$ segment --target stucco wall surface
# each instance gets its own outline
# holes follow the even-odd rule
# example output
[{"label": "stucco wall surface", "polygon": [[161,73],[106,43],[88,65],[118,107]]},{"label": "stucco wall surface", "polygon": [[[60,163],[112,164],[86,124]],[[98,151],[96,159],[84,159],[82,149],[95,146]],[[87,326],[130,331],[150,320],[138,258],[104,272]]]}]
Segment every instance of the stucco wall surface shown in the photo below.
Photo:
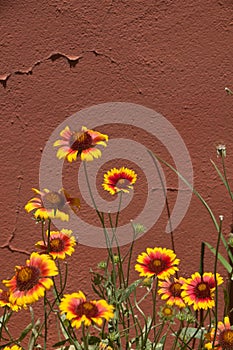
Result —
[{"label": "stucco wall surface", "polygon": [[[15,265],[22,265],[34,247],[34,243],[40,239],[40,231],[24,208],[25,203],[32,197],[31,187],[39,188],[39,172],[41,159],[46,143],[55,129],[70,116],[86,108],[104,103],[121,102],[133,103],[160,113],[173,125],[186,145],[192,162],[195,186],[212,207],[216,216],[224,214],[223,233],[228,236],[231,222],[231,203],[209,159],[220,163],[216,156],[215,143],[222,142],[227,145],[227,157],[226,161],[230,182],[233,175],[232,163],[233,151],[232,133],[233,129],[232,114],[233,97],[224,92],[225,86],[233,90],[233,0],[197,0],[193,1],[175,0],[122,1],[114,0],[92,1],[86,0],[14,1],[0,0],[0,107],[1,131],[0,238],[1,280],[12,277]],[[174,233],[177,255],[182,261],[182,273],[187,276],[199,268],[200,241],[206,240],[215,245],[217,237],[216,231],[206,211],[194,195],[186,215]],[[69,260],[70,267],[67,293],[77,289],[85,289],[86,293],[92,295],[89,280],[89,268],[95,266],[105,255],[105,249],[86,246],[81,241],[75,253]],[[109,135],[110,139],[121,138],[135,140],[172,162],[172,158],[162,144],[143,128],[143,114],[141,128],[128,128],[120,123],[114,125],[112,121],[103,125],[101,120],[94,121],[98,130]],[[169,234],[165,233],[167,214],[165,208],[154,226],[136,242],[134,258],[148,246],[171,247]],[[132,206],[124,211],[123,223],[131,219],[133,211],[139,212],[143,207],[152,185],[147,185],[142,167],[131,161],[125,164],[134,167],[139,175]],[[65,165],[64,180],[72,195],[80,195],[77,180],[78,164]],[[168,196],[172,209],[178,193],[177,178],[168,169],[164,169],[167,179]],[[111,160],[100,168],[97,175],[97,186],[100,194],[105,200],[109,200],[100,185],[104,171],[116,164],[113,153]],[[95,211],[81,198],[80,216],[88,222],[94,222]],[[213,264],[211,253],[207,252],[206,268],[212,269]],[[118,160],[119,165],[124,166],[124,153]]]}]

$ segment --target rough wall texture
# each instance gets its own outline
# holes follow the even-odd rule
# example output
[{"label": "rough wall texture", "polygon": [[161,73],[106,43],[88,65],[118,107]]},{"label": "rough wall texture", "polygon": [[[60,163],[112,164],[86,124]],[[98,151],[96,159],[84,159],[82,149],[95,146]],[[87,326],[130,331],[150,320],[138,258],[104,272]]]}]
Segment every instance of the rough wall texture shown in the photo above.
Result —
[{"label": "rough wall texture", "polygon": [[[231,222],[231,206],[210,163],[210,158],[216,159],[215,143],[221,140],[227,144],[230,159],[233,153],[232,130],[232,112],[233,96],[228,96],[223,89],[227,86],[233,88],[232,42],[233,38],[233,0],[186,1],[182,0],[91,1],[87,0],[13,1],[0,0],[0,46],[1,52],[0,61],[1,175],[1,232],[0,239],[1,279],[10,278],[15,265],[23,264],[39,235],[38,229],[24,210],[24,205],[31,196],[31,187],[39,187],[39,168],[42,151],[53,130],[67,117],[84,108],[101,103],[116,101],[136,103],[155,110],[167,118],[179,132],[189,150],[194,169],[195,186],[211,204],[216,215],[223,214],[225,218],[223,230],[227,236]],[[200,244],[203,239],[216,243],[216,233],[208,215],[197,199],[193,198],[188,213],[175,232],[177,255],[184,260],[183,273],[188,275],[198,269]],[[70,258],[72,269],[67,290],[85,287],[87,293],[91,293],[88,284],[90,266],[94,266],[103,256],[103,250],[80,245],[74,256]],[[169,236],[165,233],[166,211],[153,228],[137,242],[135,256],[149,245],[170,246]],[[143,135],[147,148],[154,150],[154,140]],[[111,125],[100,129],[111,136],[117,131]],[[145,200],[143,190],[137,192],[139,204]],[[168,184],[176,188],[176,180],[170,176]],[[169,195],[172,204],[178,192],[172,191]],[[233,172],[229,158],[229,178],[232,179]],[[212,269],[212,262],[207,260],[206,266]],[[119,127],[118,134],[124,133],[124,128]],[[87,221],[89,214],[86,210]]]}]

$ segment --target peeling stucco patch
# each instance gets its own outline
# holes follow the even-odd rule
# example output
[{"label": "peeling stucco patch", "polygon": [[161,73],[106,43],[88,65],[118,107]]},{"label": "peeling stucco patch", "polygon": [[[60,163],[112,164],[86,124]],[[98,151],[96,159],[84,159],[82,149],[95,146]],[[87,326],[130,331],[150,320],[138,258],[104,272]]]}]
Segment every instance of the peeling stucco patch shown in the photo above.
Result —
[{"label": "peeling stucco patch", "polygon": [[51,53],[50,55],[34,63],[32,66],[25,70],[19,70],[9,73],[7,73],[0,75],[0,83],[2,84],[3,88],[7,88],[7,83],[10,78],[11,77],[15,75],[29,75],[33,74],[33,72],[34,68],[47,61],[50,60],[53,62],[61,58],[66,60],[70,67],[70,68],[74,68],[80,61],[82,59],[83,59],[85,54],[88,53],[93,53],[97,58],[97,56],[101,56],[108,59],[112,63],[117,64],[117,62],[111,57],[105,54],[93,49],[94,50],[89,50],[83,51],[80,55],[76,56],[69,55],[58,52]]}]

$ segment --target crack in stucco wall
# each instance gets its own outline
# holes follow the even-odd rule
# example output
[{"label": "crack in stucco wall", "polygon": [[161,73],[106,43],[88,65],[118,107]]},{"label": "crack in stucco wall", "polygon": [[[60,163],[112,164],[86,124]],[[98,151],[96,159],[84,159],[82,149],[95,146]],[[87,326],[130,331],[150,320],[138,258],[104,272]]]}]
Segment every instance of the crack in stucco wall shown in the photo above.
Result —
[{"label": "crack in stucco wall", "polygon": [[15,209],[15,221],[14,226],[8,238],[4,244],[0,246],[0,249],[7,249],[11,252],[15,252],[24,254],[28,256],[30,256],[30,254],[28,251],[19,249],[12,246],[12,241],[14,240],[17,229],[17,227],[19,216],[20,211],[19,198],[22,185],[23,176],[21,175],[20,174],[17,178],[19,182],[17,189],[17,197]]},{"label": "crack in stucco wall", "polygon": [[60,52],[54,52],[52,53],[48,56],[43,59],[36,61],[32,66],[25,70],[20,69],[13,72],[7,73],[0,75],[0,83],[2,84],[3,88],[7,88],[7,83],[10,78],[15,75],[29,75],[33,74],[33,72],[34,68],[45,62],[50,60],[53,62],[61,58],[65,59],[70,66],[70,68],[74,68],[80,61],[82,59],[83,59],[85,54],[88,53],[93,53],[96,57],[99,56],[106,58],[111,61],[109,63],[118,64],[118,62],[108,55],[105,54],[93,49],[94,50],[87,50],[83,51],[80,55],[76,56],[75,56],[64,54]]}]

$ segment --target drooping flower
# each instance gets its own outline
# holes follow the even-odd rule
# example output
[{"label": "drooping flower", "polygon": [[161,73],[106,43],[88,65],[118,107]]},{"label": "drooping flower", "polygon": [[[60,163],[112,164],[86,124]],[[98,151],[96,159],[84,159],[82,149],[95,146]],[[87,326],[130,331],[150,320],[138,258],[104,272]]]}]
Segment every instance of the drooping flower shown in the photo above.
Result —
[{"label": "drooping flower", "polygon": [[161,294],[161,299],[166,300],[167,305],[176,305],[181,308],[185,307],[186,306],[182,297],[181,298],[182,286],[185,282],[185,279],[181,277],[179,278],[174,278],[173,280],[169,280],[167,277],[164,281],[159,281],[158,286],[163,288],[158,290],[158,294]]},{"label": "drooping flower", "polygon": [[69,206],[75,211],[80,208],[80,202],[78,198],[71,198],[69,194],[63,189],[59,190],[58,192],[45,189],[42,192],[34,188],[32,190],[40,197],[33,197],[25,206],[25,211],[29,212],[33,211],[34,216],[38,219],[45,220],[49,218],[52,219],[56,218],[65,221],[69,221]]},{"label": "drooping flower", "polygon": [[13,345],[12,347],[7,347],[9,346],[4,347],[3,350],[22,350],[22,348],[17,345]]},{"label": "drooping flower", "polygon": [[54,141],[54,146],[59,148],[57,152],[57,157],[60,159],[66,158],[70,162],[77,160],[79,155],[82,161],[91,161],[95,158],[101,157],[101,151],[95,145],[101,145],[106,147],[106,143],[108,140],[108,136],[99,132],[92,130],[90,130],[83,126],[81,131],[71,131],[67,125],[66,128],[60,132],[61,140]]},{"label": "drooping flower", "polygon": [[224,319],[224,323],[222,322],[218,322],[216,334],[215,336],[215,328],[212,328],[210,333],[208,335],[210,342],[204,345],[206,349],[225,350],[232,350],[233,348],[233,329],[230,324],[229,317],[225,317]]},{"label": "drooping flower", "polygon": [[160,279],[170,278],[169,276],[174,274],[178,269],[177,265],[178,265],[180,260],[176,258],[176,254],[172,250],[164,248],[158,247],[153,248],[147,248],[146,251],[140,254],[137,259],[138,264],[135,265],[135,270],[139,272],[141,276],[149,277],[156,276]]},{"label": "drooping flower", "polygon": [[51,277],[56,276],[58,272],[57,268],[54,262],[49,255],[43,254],[41,255],[37,253],[33,252],[30,257],[26,262],[26,266],[16,266],[16,272],[11,280],[4,280],[3,282],[9,289],[10,295],[9,299],[11,303],[21,306],[32,303],[38,300],[39,298],[44,296],[45,291],[51,288],[53,284]]},{"label": "drooping flower", "polygon": [[[74,251],[74,248],[76,244],[75,238],[72,235],[72,230],[63,229],[60,231],[51,231],[50,234],[50,238],[49,253],[54,259],[58,258],[61,259],[65,259],[67,253],[70,257]],[[48,242],[44,243],[43,241],[37,241],[36,246],[44,251],[48,251]],[[48,236],[48,231],[46,232],[47,236]]]},{"label": "drooping flower", "polygon": [[10,293],[9,290],[4,290],[0,289],[0,307],[5,307],[5,306],[9,307],[12,311],[18,311],[20,307],[15,303],[10,302],[9,297],[10,297]]},{"label": "drooping flower", "polygon": [[216,145],[217,157],[221,157],[225,158],[226,156],[226,148],[225,144],[221,143],[217,144]]},{"label": "drooping flower", "polygon": [[137,179],[137,175],[133,170],[123,167],[119,169],[114,168],[105,173],[104,176],[104,181],[102,185],[104,189],[104,190],[108,191],[111,195],[113,195],[119,192],[122,192],[129,193],[129,189],[132,189]]},{"label": "drooping flower", "polygon": [[113,310],[113,306],[108,304],[105,300],[97,300],[87,301],[85,295],[80,290],[79,292],[65,295],[60,304],[60,308],[61,312],[66,314],[66,318],[71,321],[72,327],[80,328],[83,322],[85,326],[89,326],[93,323],[101,326],[103,322],[103,319],[108,320],[114,316]]},{"label": "drooping flower", "polygon": [[186,279],[186,281],[183,285],[181,295],[185,303],[193,306],[194,310],[203,309],[207,310],[208,308],[212,308],[215,306],[214,293],[216,286],[217,281],[217,285],[223,284],[223,279],[217,272],[216,277],[216,281],[215,283],[214,273],[204,273],[202,277],[197,271],[196,273],[192,274],[190,278]]}]

